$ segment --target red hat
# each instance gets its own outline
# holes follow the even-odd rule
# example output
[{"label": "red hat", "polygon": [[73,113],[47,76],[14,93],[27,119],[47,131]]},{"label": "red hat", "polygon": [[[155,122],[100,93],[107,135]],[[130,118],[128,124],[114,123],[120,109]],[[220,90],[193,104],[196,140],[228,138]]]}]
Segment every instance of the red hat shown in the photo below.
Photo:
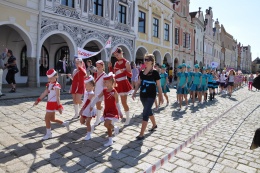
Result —
[{"label": "red hat", "polygon": [[93,76],[91,75],[89,76],[84,79],[84,83],[87,83],[93,80],[94,80]]},{"label": "red hat", "polygon": [[57,72],[53,69],[49,69],[46,73],[47,77],[50,78],[54,76]]},{"label": "red hat", "polygon": [[101,60],[99,60],[95,63],[98,64],[104,65],[104,62]]},{"label": "red hat", "polygon": [[109,74],[105,75],[105,77],[103,77],[103,80],[109,80],[114,77],[114,75],[111,71]]}]

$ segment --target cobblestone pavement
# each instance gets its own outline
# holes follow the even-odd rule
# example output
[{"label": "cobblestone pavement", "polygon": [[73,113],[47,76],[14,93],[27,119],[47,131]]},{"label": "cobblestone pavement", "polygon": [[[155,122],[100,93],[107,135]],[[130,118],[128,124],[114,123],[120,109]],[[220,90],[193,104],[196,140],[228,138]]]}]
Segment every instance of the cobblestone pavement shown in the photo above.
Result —
[{"label": "cobblestone pavement", "polygon": [[[78,120],[71,121],[69,133],[64,127],[56,124],[52,124],[53,134],[53,138],[46,141],[40,141],[45,132],[44,113],[45,115],[45,103],[43,102],[36,107],[31,107],[35,99],[29,98],[0,101],[0,172],[82,172],[99,173],[104,172],[108,173],[117,172],[142,172],[161,158],[177,147],[218,116],[244,99],[250,97],[244,102],[232,110],[218,121],[203,135],[185,148],[161,168],[156,172],[229,172],[255,172],[260,173],[260,149],[252,151],[249,149],[255,129],[260,127],[259,102],[260,92],[249,92],[246,88],[236,91],[231,98],[219,96],[213,101],[199,105],[191,106],[186,110],[177,111],[175,102],[176,98],[175,89],[169,93],[170,105],[163,104],[155,114],[158,127],[156,131],[152,133],[146,132],[145,140],[136,142],[135,138],[139,133],[142,119],[141,114],[142,109],[140,100],[133,101],[129,96],[129,103],[133,117],[129,126],[118,123],[121,128],[119,135],[114,138],[114,145],[110,147],[102,147],[107,139],[106,131],[103,125],[97,126],[90,141],[82,141],[86,133],[86,128],[80,124]],[[56,115],[63,120],[68,120],[73,117],[73,109],[71,95],[62,95],[62,100],[65,110],[62,115]]]}]

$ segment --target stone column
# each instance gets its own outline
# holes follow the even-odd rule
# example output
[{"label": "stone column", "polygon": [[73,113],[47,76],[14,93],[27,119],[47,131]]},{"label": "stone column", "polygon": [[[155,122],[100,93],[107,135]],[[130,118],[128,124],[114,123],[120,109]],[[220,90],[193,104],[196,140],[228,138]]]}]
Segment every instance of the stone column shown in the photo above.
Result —
[{"label": "stone column", "polygon": [[32,87],[37,87],[36,71],[36,58],[32,57],[27,57],[28,63],[28,73],[27,86]]}]

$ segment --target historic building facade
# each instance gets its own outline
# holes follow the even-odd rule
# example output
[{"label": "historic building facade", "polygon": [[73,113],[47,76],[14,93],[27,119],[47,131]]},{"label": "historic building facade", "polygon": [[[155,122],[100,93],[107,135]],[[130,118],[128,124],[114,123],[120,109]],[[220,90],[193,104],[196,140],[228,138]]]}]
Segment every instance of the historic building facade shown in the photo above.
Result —
[{"label": "historic building facade", "polygon": [[135,49],[136,47],[135,56],[135,61],[137,64],[142,63],[145,53],[154,54],[157,63],[162,64],[169,64],[171,67],[173,62],[172,57],[172,31],[173,21],[172,16],[173,12],[172,7],[172,3],[167,0],[140,0],[136,2],[135,21],[135,26],[136,42]]},{"label": "historic building facade", "polygon": [[[0,2],[0,11],[4,13],[0,17],[1,34],[6,35],[2,41],[7,48],[14,49],[14,54],[17,58],[18,66],[21,66],[20,71],[17,75],[17,83],[27,83],[31,86],[35,86],[46,81],[45,72],[50,68],[55,68],[57,61],[64,56],[70,65],[73,59],[73,55],[77,54],[77,47],[83,48],[90,51],[100,51],[109,37],[112,37],[112,48],[103,50],[99,55],[91,58],[94,62],[100,59],[106,62],[113,61],[111,50],[115,47],[120,46],[123,50],[125,58],[131,61],[134,60],[135,50],[134,16],[135,4],[135,0],[70,0],[45,0],[41,1],[33,0],[29,0],[13,1],[9,0]],[[7,38],[7,33],[13,36]]]},{"label": "historic building facade", "polygon": [[233,55],[234,47],[234,41],[233,36],[228,33],[225,29],[223,25],[221,25],[221,42],[223,57],[221,60],[221,68],[230,68],[232,65],[232,68],[234,68],[233,66],[232,59],[234,59]]},{"label": "historic building facade", "polygon": [[241,62],[241,68],[243,72],[247,73],[251,73],[252,69],[252,59],[251,50],[251,46],[249,45],[247,46],[243,46],[242,48],[241,57],[242,55]]},{"label": "historic building facade", "polygon": [[195,57],[194,48],[195,45],[194,40],[194,36],[195,24],[191,23],[191,17],[189,14],[189,8],[190,0],[182,0],[177,3],[174,4],[174,19],[173,26],[174,30],[173,49],[174,67],[177,67],[177,65],[185,62],[186,64],[192,66],[193,68],[194,60],[194,55]]},{"label": "historic building facade", "polygon": [[213,61],[218,63],[219,65],[217,68],[217,69],[221,69],[220,66],[220,61],[222,58],[223,54],[221,50],[222,49],[221,45],[220,34],[220,27],[218,19],[215,22],[215,27],[213,29],[214,46],[213,57]]},{"label": "historic building facade", "polygon": [[204,62],[205,66],[209,66],[212,64],[210,63],[214,61],[214,52],[213,54],[214,49],[214,45],[213,28],[213,21],[214,23],[213,16],[213,12],[211,7],[208,8],[210,9],[206,9],[205,20],[206,25],[205,29],[204,46]]},{"label": "historic building facade", "polygon": [[205,26],[203,12],[202,12],[199,7],[199,11],[193,12],[190,13],[190,14],[192,21],[195,25],[195,53],[194,64],[199,64],[201,68],[203,65],[203,46],[204,30]]}]

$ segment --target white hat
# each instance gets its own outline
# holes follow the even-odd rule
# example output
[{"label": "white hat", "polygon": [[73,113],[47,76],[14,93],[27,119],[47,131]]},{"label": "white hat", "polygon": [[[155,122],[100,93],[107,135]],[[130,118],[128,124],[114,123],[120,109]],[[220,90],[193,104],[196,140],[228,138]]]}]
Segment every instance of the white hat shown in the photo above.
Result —
[{"label": "white hat", "polygon": [[84,83],[87,83],[94,80],[93,76],[91,75],[89,76],[84,79]]},{"label": "white hat", "polygon": [[104,76],[103,79],[104,80],[109,80],[114,77],[114,76],[113,72],[110,72],[110,73]]},{"label": "white hat", "polygon": [[46,73],[47,77],[50,78],[54,76],[57,72],[53,69],[49,69]]},{"label": "white hat", "polygon": [[76,58],[75,61],[81,61],[82,63],[83,59],[81,58]]}]

